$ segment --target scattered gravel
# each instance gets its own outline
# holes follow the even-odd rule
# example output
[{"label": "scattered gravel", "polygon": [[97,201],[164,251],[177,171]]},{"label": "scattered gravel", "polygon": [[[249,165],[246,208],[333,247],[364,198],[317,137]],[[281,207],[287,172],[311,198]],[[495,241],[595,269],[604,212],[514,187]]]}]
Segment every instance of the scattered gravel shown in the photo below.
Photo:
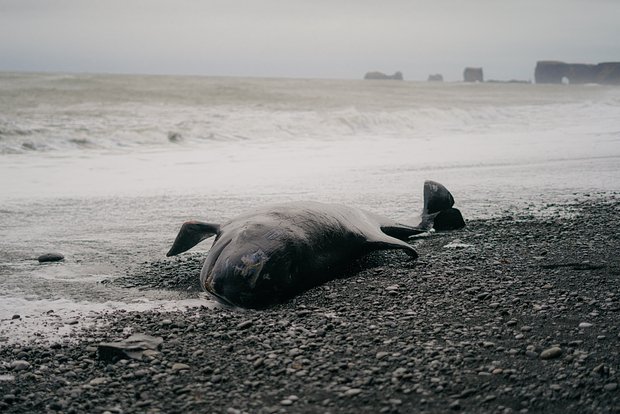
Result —
[{"label": "scattered gravel", "polygon": [[199,280],[200,271],[205,258],[204,254],[191,252],[180,256],[153,262],[145,262],[135,270],[126,276],[105,280],[101,283],[114,285],[127,288],[150,289],[159,289],[180,291],[187,292],[189,297],[196,297],[198,293],[202,292]]},{"label": "scattered gravel", "polygon": [[[415,263],[398,252],[380,252],[365,260],[360,271],[311,290],[285,304],[261,311],[198,307],[185,312],[115,312],[100,316],[109,324],[86,328],[78,339],[57,344],[0,346],[0,412],[129,413],[207,412],[222,413],[433,413],[456,412],[499,413],[619,413],[620,267],[620,200],[613,194],[605,199],[573,204],[567,214],[549,214],[539,218],[521,214],[468,223],[468,227],[456,233],[437,234],[414,242],[421,258]],[[121,283],[134,288],[178,289],[194,294],[201,258],[191,254],[177,259],[145,264]],[[97,344],[122,341],[137,333],[164,339],[160,348],[145,350],[139,360],[130,358],[107,362],[99,357]],[[548,211],[562,211],[555,204]]]}]

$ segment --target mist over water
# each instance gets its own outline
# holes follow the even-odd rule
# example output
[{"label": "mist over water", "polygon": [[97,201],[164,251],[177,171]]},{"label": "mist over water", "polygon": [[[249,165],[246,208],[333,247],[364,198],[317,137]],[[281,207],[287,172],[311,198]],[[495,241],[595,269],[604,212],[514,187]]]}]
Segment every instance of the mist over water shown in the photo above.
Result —
[{"label": "mist over water", "polygon": [[[589,86],[509,84],[486,84],[136,76],[0,74],[0,278],[0,319],[10,318],[13,313],[34,314],[48,309],[84,309],[119,306],[126,302],[160,305],[180,299],[164,292],[147,294],[101,286],[98,280],[124,275],[134,264],[162,259],[182,222],[190,218],[219,222],[259,205],[288,200],[310,200],[351,204],[398,219],[416,215],[422,208],[422,184],[426,178],[444,183],[451,191],[467,219],[482,218],[571,201],[576,194],[620,191],[620,88]],[[61,265],[41,266],[32,258],[50,251],[61,251],[68,259]],[[194,250],[207,252],[207,242]]]}]

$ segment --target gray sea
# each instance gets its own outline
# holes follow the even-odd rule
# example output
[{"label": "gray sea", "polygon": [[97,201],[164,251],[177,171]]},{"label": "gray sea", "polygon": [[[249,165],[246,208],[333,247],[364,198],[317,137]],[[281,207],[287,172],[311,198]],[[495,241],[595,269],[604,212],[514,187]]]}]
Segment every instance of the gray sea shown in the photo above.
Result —
[{"label": "gray sea", "polygon": [[[310,200],[350,204],[398,219],[416,215],[421,210],[424,179],[438,180],[450,189],[467,219],[477,219],[521,212],[549,212],[548,205],[568,203],[576,198],[620,191],[620,88],[589,85],[479,84],[344,80],[264,79],[196,77],[0,73],[0,342],[69,334],[73,316],[86,324],[89,314],[117,309],[172,309],[206,302],[205,298],[187,299],[175,293],[115,288],[100,281],[124,275],[142,263],[162,260],[183,221],[196,218],[217,223],[258,205],[291,200]],[[40,265],[34,258],[46,252],[61,252],[67,257],[63,263]],[[208,252],[209,242],[195,247],[197,252]]]}]

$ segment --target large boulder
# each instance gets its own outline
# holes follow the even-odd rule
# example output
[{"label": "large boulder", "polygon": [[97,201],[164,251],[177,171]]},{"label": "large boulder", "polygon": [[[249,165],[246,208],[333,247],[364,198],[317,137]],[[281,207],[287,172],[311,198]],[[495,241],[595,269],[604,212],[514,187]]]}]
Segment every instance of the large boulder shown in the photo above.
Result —
[{"label": "large boulder", "polygon": [[463,77],[465,82],[482,82],[484,81],[483,74],[483,68],[467,67],[464,71]]}]

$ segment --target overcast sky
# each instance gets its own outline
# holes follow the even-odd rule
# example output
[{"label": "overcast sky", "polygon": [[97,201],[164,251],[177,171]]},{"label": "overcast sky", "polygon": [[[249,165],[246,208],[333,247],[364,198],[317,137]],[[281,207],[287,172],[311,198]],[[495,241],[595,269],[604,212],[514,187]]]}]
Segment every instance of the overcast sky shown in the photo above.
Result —
[{"label": "overcast sky", "polygon": [[0,71],[97,72],[329,78],[360,78],[368,70],[402,71],[408,80],[424,80],[431,73],[442,73],[447,80],[459,80],[465,66],[483,66],[486,79],[531,79],[536,61],[546,59],[580,62],[620,61],[620,0],[276,0],[0,0]]}]

